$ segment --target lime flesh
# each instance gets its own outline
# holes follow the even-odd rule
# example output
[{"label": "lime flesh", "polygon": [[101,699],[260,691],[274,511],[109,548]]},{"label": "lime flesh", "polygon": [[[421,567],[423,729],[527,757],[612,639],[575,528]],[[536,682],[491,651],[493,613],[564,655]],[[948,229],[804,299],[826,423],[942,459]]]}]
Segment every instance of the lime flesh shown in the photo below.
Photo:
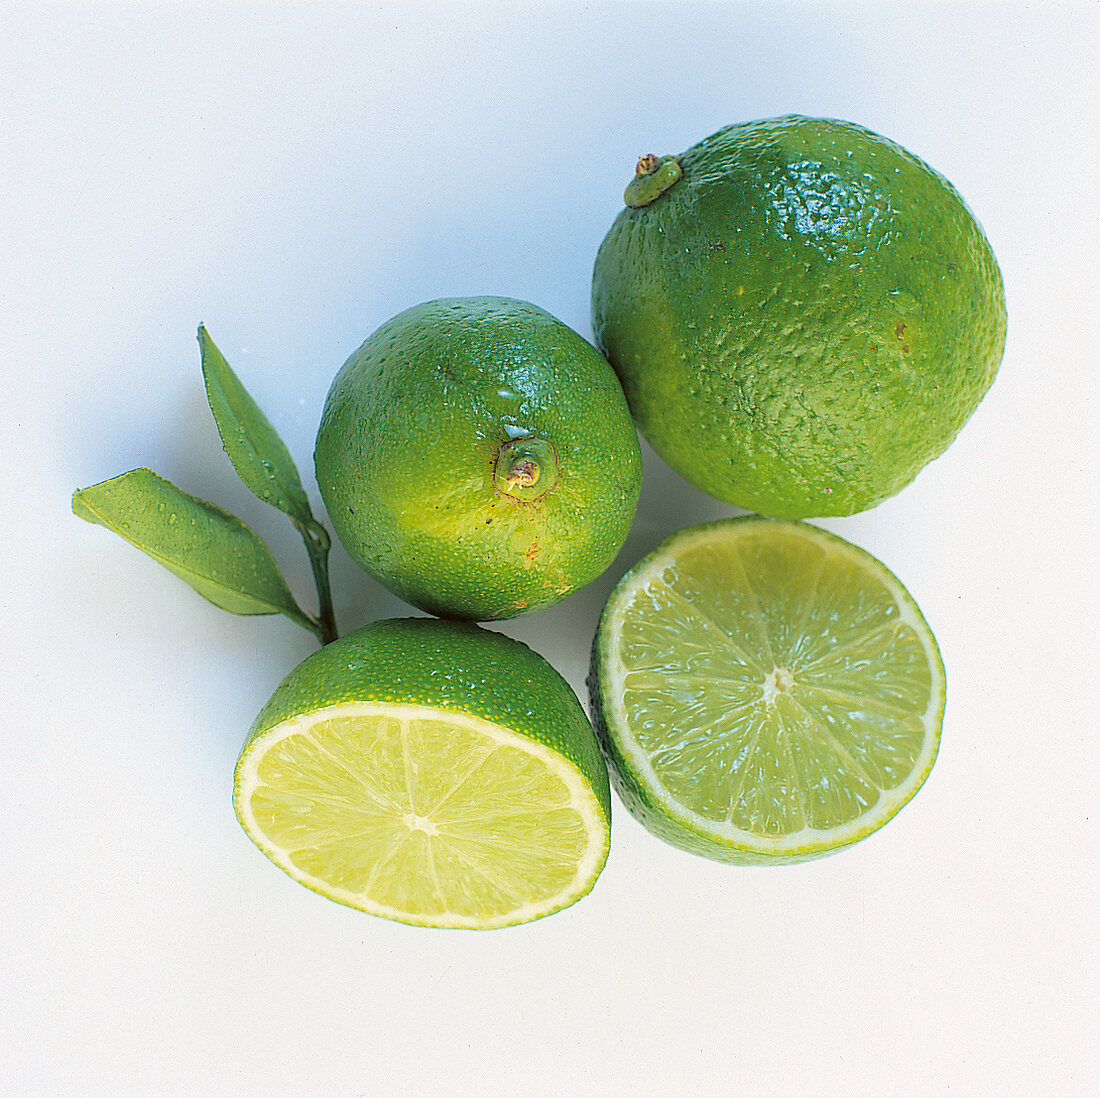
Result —
[{"label": "lime flesh", "polygon": [[752,517],[707,524],[676,533],[622,579],[605,608],[594,649],[593,696],[598,728],[618,791],[629,808],[656,834],[695,853],[730,862],[796,861],[830,852],[865,837],[886,823],[922,786],[936,757],[944,708],[945,678],[935,639],[915,603],[895,577],[872,556],[834,536],[808,525]]},{"label": "lime flesh", "polygon": [[338,901],[385,917],[422,925],[481,928],[526,921],[556,911],[587,891],[606,854],[594,801],[579,775],[554,753],[487,722],[426,708],[345,704],[278,727],[254,743],[239,777],[238,803],[245,828],[272,859],[296,880]]},{"label": "lime flesh", "polygon": [[526,922],[563,909],[590,891],[608,856],[610,807],[607,773],[590,725],[573,691],[549,664],[521,643],[468,624],[414,619],[374,623],[324,647],[293,670],[260,714],[238,760],[233,804],[245,832],[290,877],[335,901],[393,920],[424,926],[485,929]]}]

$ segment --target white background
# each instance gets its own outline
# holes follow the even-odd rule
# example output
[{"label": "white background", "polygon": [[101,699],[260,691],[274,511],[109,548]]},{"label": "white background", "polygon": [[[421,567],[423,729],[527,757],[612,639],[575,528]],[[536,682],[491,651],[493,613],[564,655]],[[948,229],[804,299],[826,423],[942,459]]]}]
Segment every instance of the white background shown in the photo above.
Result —
[{"label": "white background", "polygon": [[[9,4],[0,13],[2,279],[2,747],[0,751],[0,1093],[19,1096],[172,1096],[1095,1095],[1098,946],[1097,437],[1100,22],[1092,5],[849,6],[703,4],[256,4]],[[238,828],[229,803],[232,765],[252,717],[285,672],[315,645],[285,618],[232,618],[119,539],[70,515],[70,492],[141,464],[238,513],[267,538],[303,601],[311,591],[304,555],[289,525],[237,482],[205,406],[194,331],[201,320],[288,443],[316,500],[310,453],[323,398],[339,364],[378,324],[410,304],[444,295],[503,294],[534,300],[589,337],[590,266],[639,154],[678,152],[729,122],[793,112],[848,117],[894,138],[950,177],[982,220],[1005,271],[1009,345],[998,381],[953,447],[899,496],[867,514],[823,524],[876,553],[910,588],[939,637],[950,683],[942,752],[927,786],[889,827],[861,845],[812,865],[750,871],[710,863],[666,847],[618,809],[609,864],[589,899],[531,926],[482,934],[416,930],[323,901],[271,866]],[[611,572],[555,609],[501,627],[547,656],[580,691],[597,612],[617,576],[668,531],[730,510],[687,488],[647,450],[645,488],[634,532]],[[335,552],[334,579],[342,628],[407,610]]]}]

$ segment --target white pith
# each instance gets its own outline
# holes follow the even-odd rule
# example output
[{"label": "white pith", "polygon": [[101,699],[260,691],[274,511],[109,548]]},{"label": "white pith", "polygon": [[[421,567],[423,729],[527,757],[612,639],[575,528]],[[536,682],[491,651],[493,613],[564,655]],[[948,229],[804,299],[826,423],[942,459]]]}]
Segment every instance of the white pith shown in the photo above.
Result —
[{"label": "white pith", "polygon": [[[945,680],[941,661],[927,625],[915,603],[899,582],[877,562],[874,571],[892,596],[899,613],[899,622],[908,625],[919,639],[926,655],[931,678],[928,704],[919,718],[924,728],[923,743],[907,778],[893,789],[879,789],[879,798],[870,809],[843,824],[823,830],[809,826],[775,837],[741,829],[732,823],[703,816],[679,801],[664,784],[633,733],[624,701],[626,669],[621,658],[621,638],[624,618],[637,593],[646,588],[695,543],[715,537],[713,529],[703,528],[673,539],[615,592],[601,643],[605,687],[601,695],[606,720],[629,769],[666,814],[702,836],[710,836],[729,849],[777,857],[802,855],[836,848],[865,837],[891,818],[912,796],[928,776],[938,751],[940,723],[945,701]],[[801,531],[819,542],[827,552],[844,554],[866,570],[869,555],[814,527],[804,526]],[[786,668],[776,667],[766,674],[762,690],[764,703],[770,707],[776,693],[788,688],[794,681]],[[770,521],[762,518],[746,526]]]},{"label": "white pith", "polygon": [[[609,852],[606,817],[585,777],[570,761],[544,745],[507,728],[467,715],[428,706],[359,702],[324,707],[283,722],[261,733],[249,743],[237,766],[233,802],[243,828],[266,855],[295,880],[332,899],[376,915],[418,925],[478,929],[519,924],[559,910],[589,891]],[[399,721],[436,720],[467,728],[500,744],[517,749],[539,760],[562,781],[569,793],[569,805],[582,820],[588,840],[573,877],[557,894],[483,918],[448,912],[436,916],[389,907],[365,895],[336,886],[297,867],[286,851],[269,838],[252,813],[252,793],[263,784],[257,773],[262,760],[272,746],[289,737],[309,732],[315,725],[335,717],[388,717]],[[409,812],[405,825],[431,835],[434,826],[431,821]]]}]

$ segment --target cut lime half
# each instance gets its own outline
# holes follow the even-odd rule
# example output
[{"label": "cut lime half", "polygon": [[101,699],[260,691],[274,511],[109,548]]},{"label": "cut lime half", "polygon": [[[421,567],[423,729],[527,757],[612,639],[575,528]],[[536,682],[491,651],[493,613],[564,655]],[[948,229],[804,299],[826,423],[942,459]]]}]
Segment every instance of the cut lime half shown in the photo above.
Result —
[{"label": "cut lime half", "polygon": [[[243,828],[266,855],[294,879],[333,900],[387,918],[423,926],[486,929],[529,921],[562,909],[588,893],[602,868],[609,849],[607,780],[592,731],[574,695],[548,664],[520,643],[467,625],[427,621],[378,624],[326,647],[296,670],[261,715],[238,763],[233,802]],[[302,699],[327,696],[342,672],[344,698],[319,706]],[[511,705],[520,719],[507,723],[499,719]],[[469,664],[470,647],[482,666]],[[508,683],[508,666],[519,678]],[[471,712],[480,705],[489,716]]]},{"label": "cut lime half", "polygon": [[914,601],[895,577],[870,554],[814,526],[751,516],[694,526],[671,536],[620,580],[604,611],[593,650],[591,685],[596,727],[623,803],[654,833],[683,848],[724,862],[796,862],[831,852],[870,835],[893,817],[924,783],[936,758],[945,702],[945,672],[934,637]]}]

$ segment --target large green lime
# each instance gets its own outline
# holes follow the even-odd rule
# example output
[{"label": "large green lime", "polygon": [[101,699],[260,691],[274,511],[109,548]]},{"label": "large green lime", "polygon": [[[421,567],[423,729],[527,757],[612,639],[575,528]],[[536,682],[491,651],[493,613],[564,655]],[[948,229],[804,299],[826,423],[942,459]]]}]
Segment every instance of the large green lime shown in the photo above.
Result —
[{"label": "large green lime", "polygon": [[428,926],[482,929],[524,922],[558,911],[588,893],[605,862],[609,846],[610,797],[607,772],[589,722],[570,687],[549,664],[521,643],[466,623],[409,619],[376,622],[320,649],[290,673],[257,718],[237,763],[233,804],[243,827],[264,853],[295,880],[338,902],[399,921]]},{"label": "large green lime", "polygon": [[430,612],[471,619],[506,618],[547,606],[599,576],[615,558],[630,528],[640,488],[641,466],[637,435],[620,385],[608,363],[578,334],[537,306],[504,297],[437,300],[408,309],[382,326],[349,359],[331,385],[314,453],[319,487],[339,539],[354,559],[398,595]]},{"label": "large green lime", "polygon": [[851,514],[895,494],[949,445],[991,384],[1003,354],[1006,320],[1001,274],[984,233],[951,183],[898,145],[850,122],[793,116],[726,127],[678,157],[644,157],[594,264],[593,310],[596,338],[616,369],[642,433],[677,472],[711,495],[751,510],[787,517]]}]

